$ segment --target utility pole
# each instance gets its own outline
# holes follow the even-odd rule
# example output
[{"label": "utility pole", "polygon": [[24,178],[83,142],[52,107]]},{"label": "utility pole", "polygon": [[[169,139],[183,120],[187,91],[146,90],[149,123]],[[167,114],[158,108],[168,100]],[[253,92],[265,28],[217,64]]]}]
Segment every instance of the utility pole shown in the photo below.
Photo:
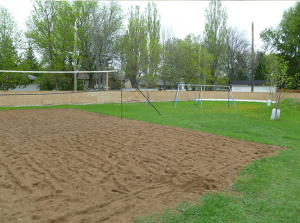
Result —
[{"label": "utility pole", "polygon": [[[206,73],[207,59],[207,40],[205,40],[205,65],[204,80],[204,85],[207,85],[206,84]],[[205,86],[204,87],[204,92],[205,90]]]},{"label": "utility pole", "polygon": [[254,92],[254,25],[252,21],[252,81],[251,88],[251,92]]},{"label": "utility pole", "polygon": [[77,72],[76,74],[77,69],[76,67],[77,61],[77,57],[76,59],[77,53],[77,25],[75,20],[75,30],[74,45],[74,91],[77,91]]}]

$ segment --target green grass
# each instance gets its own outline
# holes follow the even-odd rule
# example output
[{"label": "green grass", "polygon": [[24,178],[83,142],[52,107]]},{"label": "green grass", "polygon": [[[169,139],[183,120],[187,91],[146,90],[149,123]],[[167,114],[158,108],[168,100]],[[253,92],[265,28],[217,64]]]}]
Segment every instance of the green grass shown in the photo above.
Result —
[{"label": "green grass", "polygon": [[[271,111],[274,105],[268,107],[263,103],[255,103],[237,102],[237,110],[231,104],[229,109],[226,102],[213,102],[205,101],[202,109],[198,108],[191,102],[178,102],[176,109],[172,106],[172,102],[161,102],[153,103],[162,115],[158,115],[151,106],[145,106],[145,103],[131,103],[123,104],[123,117],[165,125],[173,126],[217,134],[244,140],[272,145],[284,146],[290,148],[283,151],[277,156],[262,159],[247,166],[239,173],[240,177],[231,185],[232,191],[225,190],[216,194],[209,193],[198,199],[196,204],[183,203],[176,207],[159,214],[155,214],[144,219],[136,220],[136,222],[259,222],[300,222],[300,103],[289,98],[280,103],[281,112],[279,121],[270,121]],[[71,108],[115,116],[120,116],[120,104],[101,104],[97,105],[71,105],[40,107],[6,108],[0,108],[0,110],[15,109],[50,108]]]}]

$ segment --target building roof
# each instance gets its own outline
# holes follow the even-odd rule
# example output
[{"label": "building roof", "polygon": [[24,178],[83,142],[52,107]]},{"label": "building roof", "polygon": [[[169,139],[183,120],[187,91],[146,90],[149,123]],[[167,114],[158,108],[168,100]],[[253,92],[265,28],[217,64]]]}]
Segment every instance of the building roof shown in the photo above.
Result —
[{"label": "building roof", "polygon": [[89,79],[89,75],[87,74],[79,74],[77,78],[78,79]]},{"label": "building roof", "polygon": [[[231,85],[247,85],[251,86],[252,84],[252,80],[236,80],[232,82]],[[266,84],[268,82],[265,80],[254,80],[254,85],[257,86],[262,86]]]},{"label": "building roof", "polygon": [[28,77],[30,80],[34,80],[38,77],[32,75],[28,75]]}]

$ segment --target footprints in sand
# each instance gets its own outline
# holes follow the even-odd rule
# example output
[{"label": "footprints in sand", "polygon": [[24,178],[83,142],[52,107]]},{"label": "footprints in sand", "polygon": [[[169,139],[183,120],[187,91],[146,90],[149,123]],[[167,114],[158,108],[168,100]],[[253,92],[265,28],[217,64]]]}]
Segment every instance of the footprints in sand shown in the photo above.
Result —
[{"label": "footprints in sand", "polygon": [[254,159],[273,154],[281,148],[271,146],[267,146],[184,129],[157,125],[107,116],[69,109],[30,110],[0,111],[0,121],[5,128],[0,128],[0,207],[6,205],[0,213],[7,223],[20,219],[24,222],[96,222],[117,222],[130,221],[134,218],[162,210],[167,206],[175,205],[187,199],[195,199],[207,190],[217,190],[226,186],[241,167]]}]

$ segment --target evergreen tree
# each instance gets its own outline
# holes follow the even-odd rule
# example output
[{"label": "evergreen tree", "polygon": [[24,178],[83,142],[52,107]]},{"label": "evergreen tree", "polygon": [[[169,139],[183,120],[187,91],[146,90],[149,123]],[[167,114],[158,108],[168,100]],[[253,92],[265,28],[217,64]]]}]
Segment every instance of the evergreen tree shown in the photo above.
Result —
[{"label": "evergreen tree", "polygon": [[22,70],[33,71],[38,71],[39,69],[39,63],[36,58],[34,54],[33,48],[30,44],[27,50],[26,49],[25,57],[22,62],[21,64]]},{"label": "evergreen tree", "polygon": [[266,55],[262,52],[258,52],[257,55],[257,60],[258,64],[255,70],[254,77],[255,80],[265,80],[266,78],[267,68],[267,64],[265,56]]},{"label": "evergreen tree", "polygon": [[244,80],[244,71],[240,66],[239,68],[235,79],[238,80]]}]

